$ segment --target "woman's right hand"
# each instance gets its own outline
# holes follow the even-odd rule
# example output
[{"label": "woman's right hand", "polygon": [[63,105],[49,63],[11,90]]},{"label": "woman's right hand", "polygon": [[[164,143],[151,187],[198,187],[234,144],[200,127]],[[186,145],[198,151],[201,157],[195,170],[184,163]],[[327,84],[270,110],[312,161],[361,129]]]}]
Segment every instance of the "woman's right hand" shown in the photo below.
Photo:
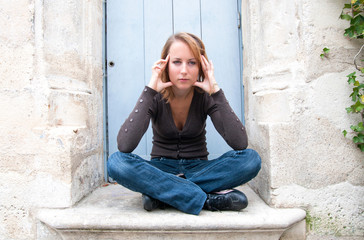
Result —
[{"label": "woman's right hand", "polygon": [[169,55],[167,55],[166,59],[161,59],[156,62],[155,63],[152,68],[152,75],[149,83],[148,86],[158,92],[162,91],[164,89],[173,85],[172,82],[162,82],[161,75],[162,73],[165,69],[169,60]]}]

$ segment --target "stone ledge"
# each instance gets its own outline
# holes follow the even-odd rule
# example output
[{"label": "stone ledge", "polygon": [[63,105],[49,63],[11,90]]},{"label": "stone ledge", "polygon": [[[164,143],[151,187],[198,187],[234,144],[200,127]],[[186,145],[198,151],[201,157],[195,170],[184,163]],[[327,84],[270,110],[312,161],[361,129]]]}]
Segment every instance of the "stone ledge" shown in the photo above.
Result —
[{"label": "stone ledge", "polygon": [[[172,236],[178,236],[182,239],[192,235],[207,236],[212,239],[223,234],[242,236],[258,236],[253,239],[279,239],[282,235],[289,236],[294,236],[294,238],[288,237],[284,239],[305,239],[305,226],[304,221],[306,213],[300,209],[275,209],[268,206],[247,186],[239,188],[246,194],[249,200],[249,207],[239,212],[212,212],[203,210],[199,216],[186,214],[171,208],[149,212],[142,209],[141,194],[130,191],[118,185],[110,185],[96,190],[73,208],[65,209],[39,209],[35,214],[38,220],[57,232],[65,239],[85,239],[92,236],[101,239],[103,234],[108,239],[114,239],[110,236],[119,236],[127,234],[129,238],[138,237],[146,237],[167,235]],[[297,234],[302,237],[297,238]]]}]

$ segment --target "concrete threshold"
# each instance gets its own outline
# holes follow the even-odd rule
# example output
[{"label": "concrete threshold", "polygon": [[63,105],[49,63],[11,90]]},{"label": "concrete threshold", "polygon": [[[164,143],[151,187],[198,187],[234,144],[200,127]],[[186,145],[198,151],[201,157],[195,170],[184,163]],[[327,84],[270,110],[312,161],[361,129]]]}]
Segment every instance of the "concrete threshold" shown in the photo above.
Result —
[{"label": "concrete threshold", "polygon": [[267,239],[296,240],[305,239],[305,211],[298,209],[277,209],[267,206],[247,185],[237,188],[247,195],[249,202],[248,208],[238,212],[229,211],[219,212],[212,212],[204,210],[198,216],[186,214],[175,209],[171,208],[149,212],[145,211],[142,206],[141,194],[133,192],[119,185],[112,184],[105,187],[100,187],[74,207],[66,209],[40,209],[34,214],[38,220],[37,229],[37,239],[199,239],[203,238],[210,239],[254,239],[263,240]]}]

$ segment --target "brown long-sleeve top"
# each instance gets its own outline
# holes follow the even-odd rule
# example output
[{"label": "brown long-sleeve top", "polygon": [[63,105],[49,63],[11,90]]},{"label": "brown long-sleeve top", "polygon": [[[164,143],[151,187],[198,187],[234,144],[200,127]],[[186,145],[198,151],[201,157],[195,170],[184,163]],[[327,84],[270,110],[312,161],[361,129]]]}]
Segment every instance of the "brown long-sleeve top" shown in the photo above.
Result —
[{"label": "brown long-sleeve top", "polygon": [[145,87],[133,110],[120,128],[117,138],[117,142],[119,151],[128,153],[133,151],[137,146],[147,129],[150,121],[152,122],[153,134],[153,145],[151,155],[152,158],[159,157],[163,157],[175,159],[203,159],[207,160],[208,153],[206,145],[206,123],[207,115],[209,115],[215,128],[233,150],[241,150],[247,148],[248,142],[247,136],[245,128],[230,106],[226,98],[222,89],[210,96],[209,94],[195,90],[186,122],[182,130],[178,130],[175,125],[169,103],[168,104],[161,94],[148,87]]}]

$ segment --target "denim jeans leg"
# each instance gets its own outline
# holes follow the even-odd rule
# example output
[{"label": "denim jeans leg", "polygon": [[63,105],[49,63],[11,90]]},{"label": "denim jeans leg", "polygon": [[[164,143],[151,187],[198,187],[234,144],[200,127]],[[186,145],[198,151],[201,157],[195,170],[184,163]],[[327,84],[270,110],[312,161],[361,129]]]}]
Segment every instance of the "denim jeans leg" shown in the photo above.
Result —
[{"label": "denim jeans leg", "polygon": [[203,162],[198,166],[191,169],[185,173],[187,179],[195,183],[207,193],[233,188],[241,185],[253,179],[258,173],[261,167],[261,159],[257,152],[251,149],[246,149],[244,150],[233,150],[226,153],[216,159]]},{"label": "denim jeans leg", "polygon": [[150,161],[147,161],[132,153],[128,153],[116,152],[109,157],[107,164],[108,173],[116,182],[133,191],[140,192],[166,203],[184,212],[197,215],[201,210],[206,199],[206,194],[197,185],[190,181],[178,177],[173,174],[165,172],[151,165]]}]

